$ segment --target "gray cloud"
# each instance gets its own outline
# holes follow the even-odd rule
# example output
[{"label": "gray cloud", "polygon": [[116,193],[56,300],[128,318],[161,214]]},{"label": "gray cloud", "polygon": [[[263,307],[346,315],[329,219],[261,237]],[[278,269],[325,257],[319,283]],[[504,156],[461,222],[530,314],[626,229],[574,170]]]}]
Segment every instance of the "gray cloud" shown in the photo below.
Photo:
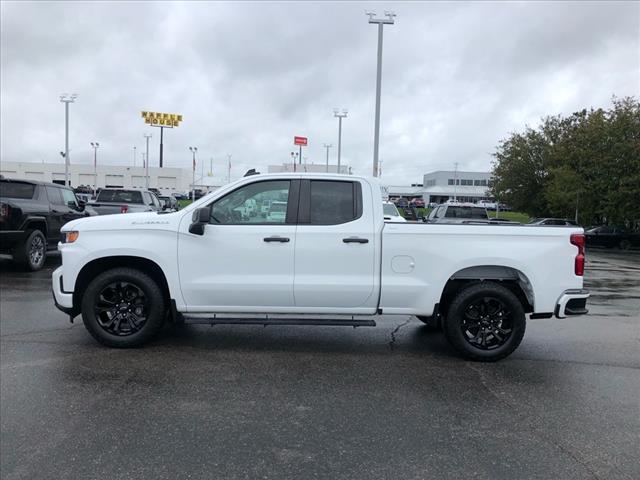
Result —
[{"label": "gray cloud", "polygon": [[[179,128],[166,133],[166,165],[190,166],[189,145],[198,145],[201,159],[214,158],[214,167],[223,172],[227,153],[234,153],[234,177],[248,169],[288,160],[294,134],[309,135],[308,162],[324,163],[323,142],[337,144],[337,123],[332,114],[333,107],[349,108],[349,117],[344,121],[343,158],[358,173],[370,174],[372,156],[376,29],[366,23],[365,3],[288,3],[48,2],[2,2],[0,159],[23,161],[56,161],[64,140],[63,109],[57,95],[68,91],[81,95],[71,109],[71,161],[91,163],[90,141],[99,140],[101,163],[131,163],[133,144],[141,151],[145,129],[139,112],[146,109],[182,113],[185,121]],[[385,29],[381,153],[385,182],[417,182],[427,170],[449,168],[457,161],[463,169],[488,169],[495,144],[509,132],[537,122],[542,115],[572,112],[587,106],[608,106],[611,96],[637,95],[640,87],[640,4],[627,2],[439,3],[396,3],[371,5],[379,12],[392,7],[398,14],[396,25]],[[152,163],[157,161],[157,132],[154,128]]]}]

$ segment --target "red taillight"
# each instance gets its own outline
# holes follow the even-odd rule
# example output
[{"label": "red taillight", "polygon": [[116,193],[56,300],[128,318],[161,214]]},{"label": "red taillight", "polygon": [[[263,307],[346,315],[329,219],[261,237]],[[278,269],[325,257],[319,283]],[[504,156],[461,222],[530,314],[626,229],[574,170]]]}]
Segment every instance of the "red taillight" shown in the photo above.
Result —
[{"label": "red taillight", "polygon": [[4,203],[0,203],[0,217],[4,218],[8,218],[10,215],[10,207],[9,205]]},{"label": "red taillight", "polygon": [[578,253],[575,258],[575,268],[574,266],[575,275],[580,276],[584,276],[585,256],[585,235],[582,233],[578,234],[572,234],[570,237],[570,243],[578,247]]},{"label": "red taillight", "polygon": [[120,213],[127,213],[128,211],[128,205],[122,205],[120,209]]}]

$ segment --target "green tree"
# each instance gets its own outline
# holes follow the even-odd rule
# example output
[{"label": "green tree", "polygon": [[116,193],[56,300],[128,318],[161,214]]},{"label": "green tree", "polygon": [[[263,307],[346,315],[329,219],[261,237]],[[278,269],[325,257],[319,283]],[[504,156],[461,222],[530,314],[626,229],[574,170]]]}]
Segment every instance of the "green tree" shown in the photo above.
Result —
[{"label": "green tree", "polygon": [[524,133],[514,133],[500,142],[494,155],[491,195],[513,207],[534,216],[560,216],[573,218],[577,207],[580,222],[585,225],[601,222],[638,228],[640,223],[640,104],[636,99],[629,97],[621,99],[614,98],[610,110],[598,109],[583,110],[566,117],[560,116],[544,118],[536,130],[526,126]]}]

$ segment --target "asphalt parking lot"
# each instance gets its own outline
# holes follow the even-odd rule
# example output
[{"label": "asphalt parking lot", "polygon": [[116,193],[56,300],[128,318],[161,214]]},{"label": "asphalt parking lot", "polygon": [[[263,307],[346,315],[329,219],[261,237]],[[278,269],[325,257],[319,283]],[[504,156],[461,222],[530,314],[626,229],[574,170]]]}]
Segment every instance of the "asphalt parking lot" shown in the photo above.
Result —
[{"label": "asphalt parking lot", "polygon": [[18,271],[8,262],[0,261],[0,428],[1,477],[5,479],[254,478],[364,478],[368,479],[487,478],[640,479],[640,252],[588,251],[587,286],[593,291],[589,317],[530,321],[522,346],[509,358],[496,364],[471,363],[457,357],[441,335],[427,333],[417,319],[385,317],[376,328],[223,326],[168,327],[155,344],[138,350],[113,350],[95,344],[78,319],[74,325],[53,306],[49,279],[60,258],[50,257],[43,271],[33,274]]}]

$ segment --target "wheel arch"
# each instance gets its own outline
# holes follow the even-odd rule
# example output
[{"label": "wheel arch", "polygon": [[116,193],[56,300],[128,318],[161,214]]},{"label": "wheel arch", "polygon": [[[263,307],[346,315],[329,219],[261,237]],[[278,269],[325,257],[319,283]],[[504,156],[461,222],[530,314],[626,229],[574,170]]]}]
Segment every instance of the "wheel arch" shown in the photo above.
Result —
[{"label": "wheel arch", "polygon": [[534,311],[535,300],[533,286],[527,275],[518,269],[513,267],[501,265],[479,265],[461,269],[450,276],[441,293],[438,310],[442,314],[446,314],[449,305],[458,292],[469,285],[489,281],[495,282],[507,288],[514,293],[522,305],[526,313]]},{"label": "wheel arch", "polygon": [[22,228],[24,231],[30,230],[34,230],[38,229],[42,232],[46,240],[48,237],[48,225],[45,217],[31,217],[26,220]]},{"label": "wheel arch", "polygon": [[76,278],[75,286],[73,292],[73,307],[76,312],[80,312],[83,295],[90,281],[100,273],[113,268],[124,267],[137,269],[148,275],[156,281],[161,289],[167,305],[171,304],[171,295],[167,279],[161,267],[155,262],[147,258],[136,256],[120,255],[118,256],[111,256],[94,259],[83,266]]}]

